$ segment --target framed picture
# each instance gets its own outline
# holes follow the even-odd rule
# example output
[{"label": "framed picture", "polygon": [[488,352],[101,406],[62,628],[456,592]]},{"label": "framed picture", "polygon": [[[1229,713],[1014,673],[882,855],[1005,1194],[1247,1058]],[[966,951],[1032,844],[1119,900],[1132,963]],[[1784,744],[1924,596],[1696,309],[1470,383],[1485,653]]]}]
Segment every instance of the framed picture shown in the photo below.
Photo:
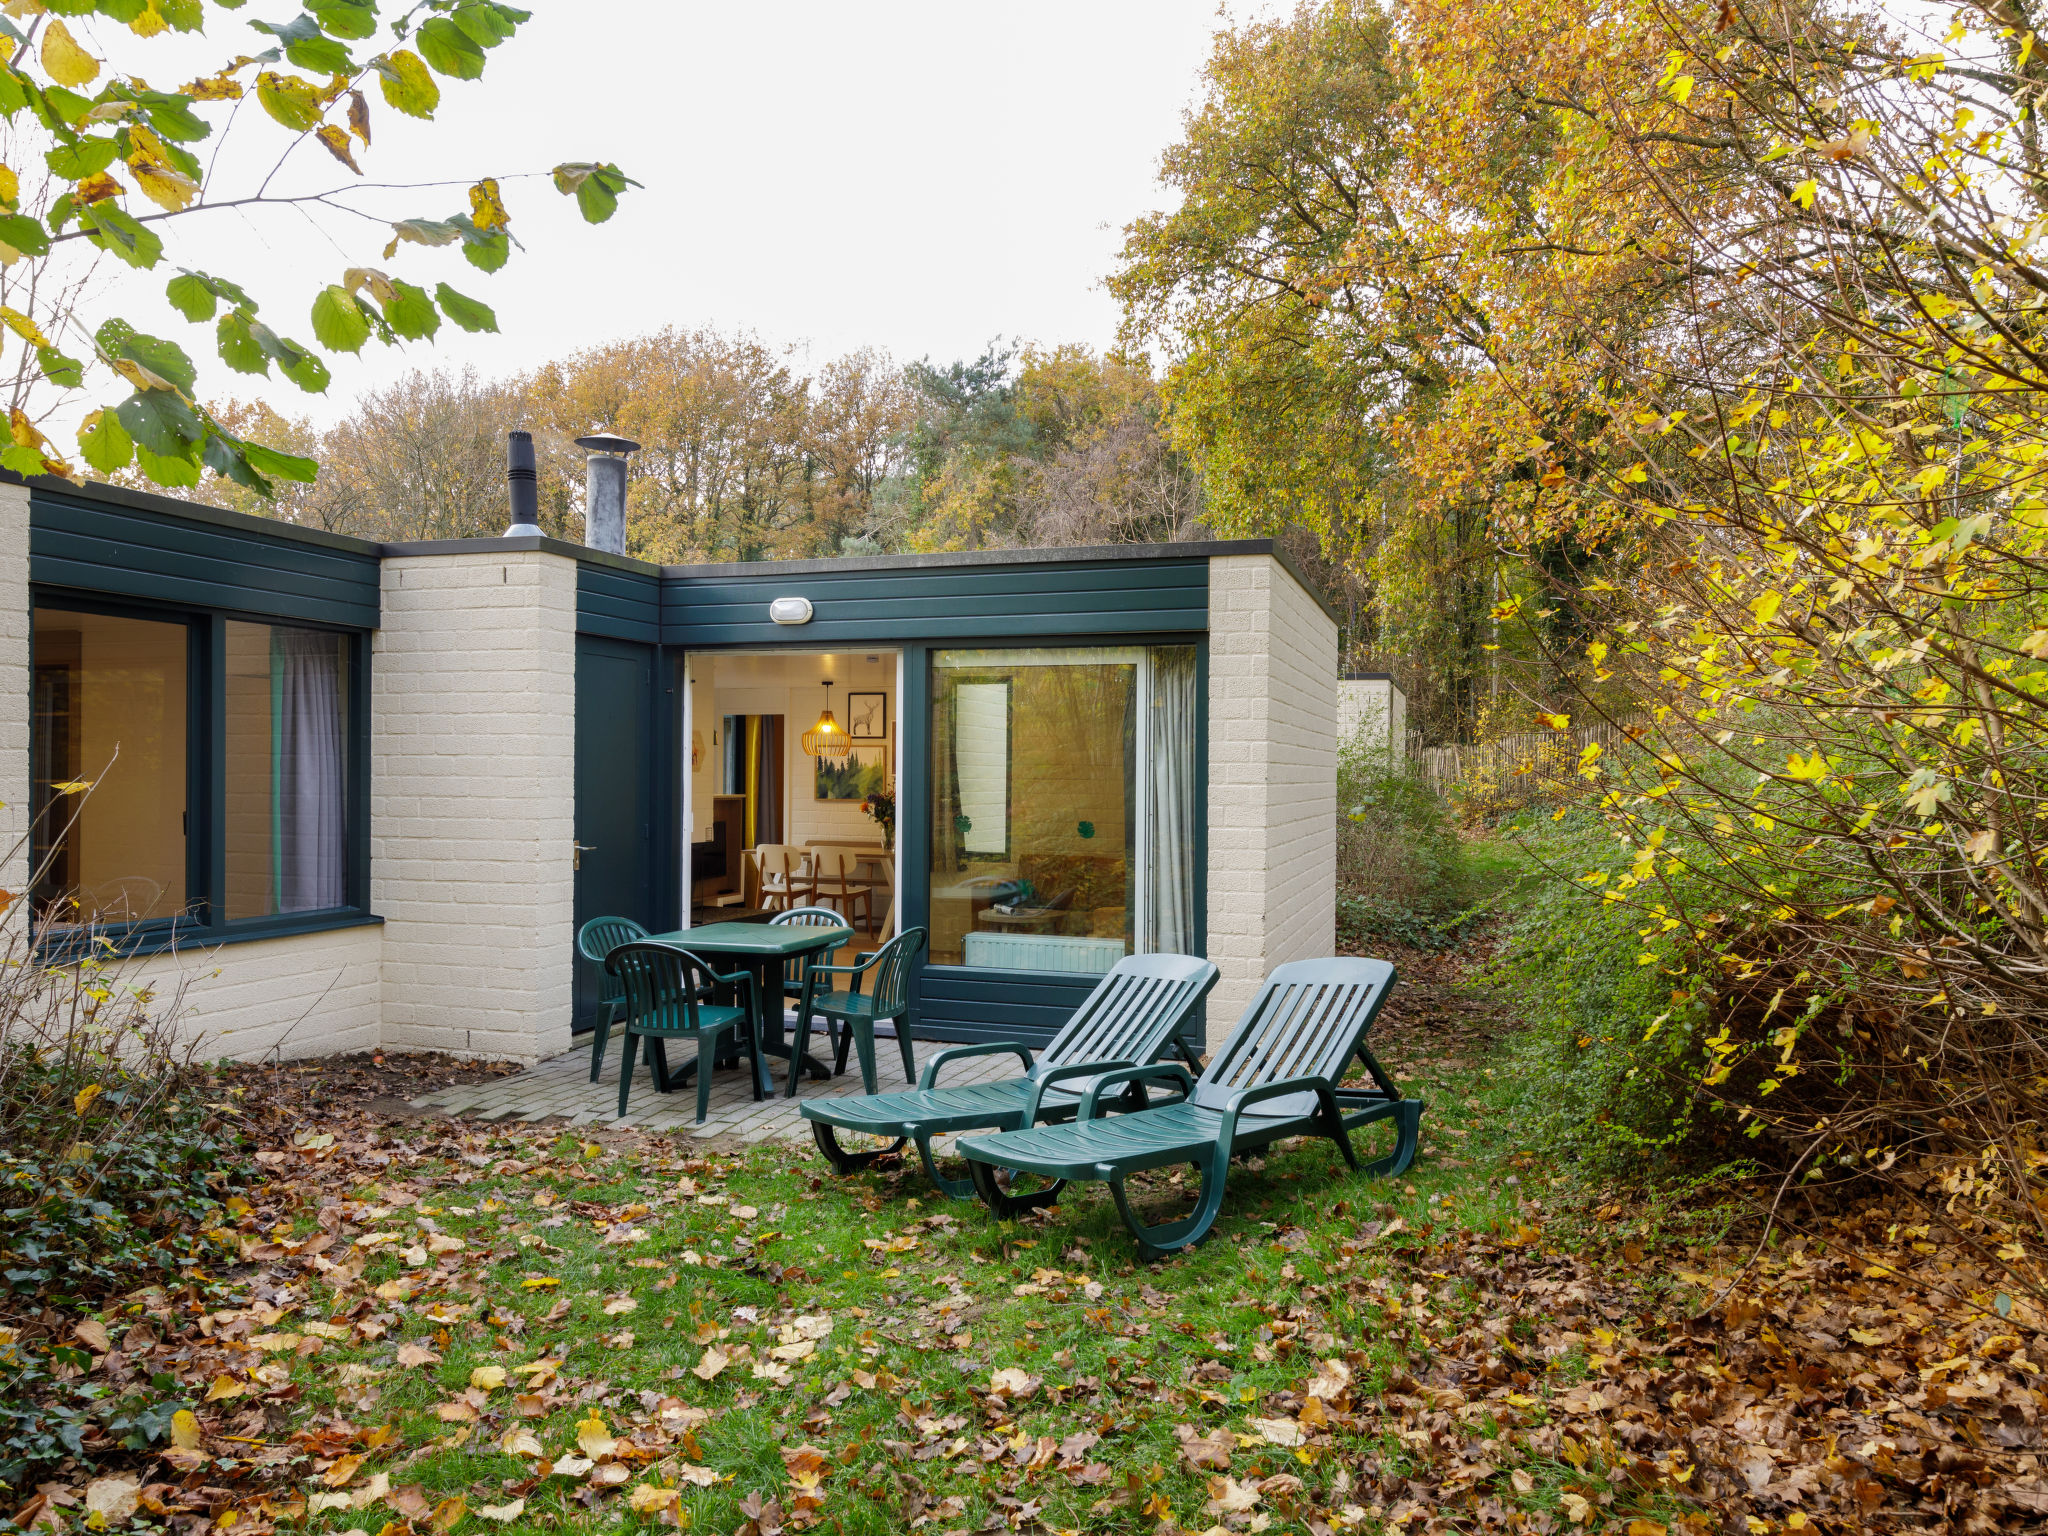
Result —
[{"label": "framed picture", "polygon": [[888,695],[883,692],[851,692],[847,695],[848,707],[848,730],[851,740],[858,742],[886,742],[888,738]]},{"label": "framed picture", "polygon": [[815,799],[821,801],[859,801],[886,788],[888,780],[887,752],[875,747],[855,747],[842,759],[832,759],[821,756],[815,760]]}]

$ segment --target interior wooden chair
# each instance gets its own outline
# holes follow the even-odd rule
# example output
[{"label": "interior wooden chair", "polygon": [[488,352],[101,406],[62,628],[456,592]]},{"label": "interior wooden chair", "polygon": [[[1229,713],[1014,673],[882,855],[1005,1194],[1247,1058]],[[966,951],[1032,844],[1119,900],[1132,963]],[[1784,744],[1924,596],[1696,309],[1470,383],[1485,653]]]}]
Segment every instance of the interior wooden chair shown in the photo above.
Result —
[{"label": "interior wooden chair", "polygon": [[761,844],[752,851],[758,856],[761,872],[761,905],[768,910],[784,911],[816,903],[817,864],[809,850],[791,845]]},{"label": "interior wooden chair", "polygon": [[813,899],[820,903],[836,902],[851,927],[855,918],[855,907],[860,908],[859,925],[862,932],[872,927],[874,919],[874,885],[854,879],[853,873],[862,856],[827,847],[814,851]]}]

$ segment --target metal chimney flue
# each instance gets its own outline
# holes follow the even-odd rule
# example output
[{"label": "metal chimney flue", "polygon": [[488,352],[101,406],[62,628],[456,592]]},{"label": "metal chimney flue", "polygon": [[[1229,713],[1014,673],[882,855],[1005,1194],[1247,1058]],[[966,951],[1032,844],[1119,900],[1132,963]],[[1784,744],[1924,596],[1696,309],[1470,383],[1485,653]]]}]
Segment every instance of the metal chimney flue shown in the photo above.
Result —
[{"label": "metal chimney flue", "polygon": [[595,433],[575,439],[575,444],[587,451],[586,474],[585,544],[590,548],[619,555],[626,554],[626,508],[627,456],[641,445],[621,437]]},{"label": "metal chimney flue", "polygon": [[539,536],[542,531],[538,523],[538,496],[536,461],[531,433],[516,429],[508,433],[507,458],[507,478],[512,522],[505,532],[506,537]]}]

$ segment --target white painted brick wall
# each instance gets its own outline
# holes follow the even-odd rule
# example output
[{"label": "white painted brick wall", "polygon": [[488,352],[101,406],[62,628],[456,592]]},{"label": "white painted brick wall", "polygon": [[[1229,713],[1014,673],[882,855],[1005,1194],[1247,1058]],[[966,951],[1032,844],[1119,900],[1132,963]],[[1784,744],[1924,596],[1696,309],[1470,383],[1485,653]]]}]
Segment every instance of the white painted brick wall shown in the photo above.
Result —
[{"label": "white painted brick wall", "polygon": [[182,1038],[196,1041],[200,1059],[257,1060],[274,1052],[283,1059],[373,1050],[381,1043],[381,929],[371,925],[152,956],[120,966],[114,975],[122,986],[151,986],[161,1007],[178,1006]]},{"label": "white painted brick wall", "polygon": [[1334,953],[1335,878],[1335,740],[1337,697],[1337,626],[1276,558],[1250,555],[1217,557],[1210,561],[1210,707],[1208,950],[1223,974],[1209,1002],[1210,1040],[1218,1043],[1272,968],[1284,962]]},{"label": "white painted brick wall", "polygon": [[531,1062],[569,1047],[572,984],[576,566],[570,558],[530,550],[392,558],[382,564],[382,627],[376,637],[373,671],[372,909],[384,918],[382,1045]]}]

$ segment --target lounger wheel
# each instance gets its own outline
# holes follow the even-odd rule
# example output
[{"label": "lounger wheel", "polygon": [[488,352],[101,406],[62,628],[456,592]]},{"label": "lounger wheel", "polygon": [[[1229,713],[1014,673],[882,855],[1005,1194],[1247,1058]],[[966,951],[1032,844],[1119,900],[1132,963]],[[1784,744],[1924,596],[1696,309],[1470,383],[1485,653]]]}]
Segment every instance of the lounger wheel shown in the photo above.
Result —
[{"label": "lounger wheel", "polygon": [[898,1137],[885,1146],[868,1150],[850,1150],[839,1145],[834,1127],[822,1121],[811,1121],[814,1142],[835,1173],[844,1176],[865,1169],[884,1157],[897,1153],[905,1146],[907,1138]]},{"label": "lounger wheel", "polygon": [[[1014,1220],[1031,1211],[1046,1208],[1056,1202],[1067,1181],[1063,1179],[1049,1181],[1038,1175],[999,1169],[993,1165],[970,1159],[969,1168],[974,1191],[999,1220]],[[1002,1176],[1006,1173],[1010,1176],[1006,1182]]]}]

